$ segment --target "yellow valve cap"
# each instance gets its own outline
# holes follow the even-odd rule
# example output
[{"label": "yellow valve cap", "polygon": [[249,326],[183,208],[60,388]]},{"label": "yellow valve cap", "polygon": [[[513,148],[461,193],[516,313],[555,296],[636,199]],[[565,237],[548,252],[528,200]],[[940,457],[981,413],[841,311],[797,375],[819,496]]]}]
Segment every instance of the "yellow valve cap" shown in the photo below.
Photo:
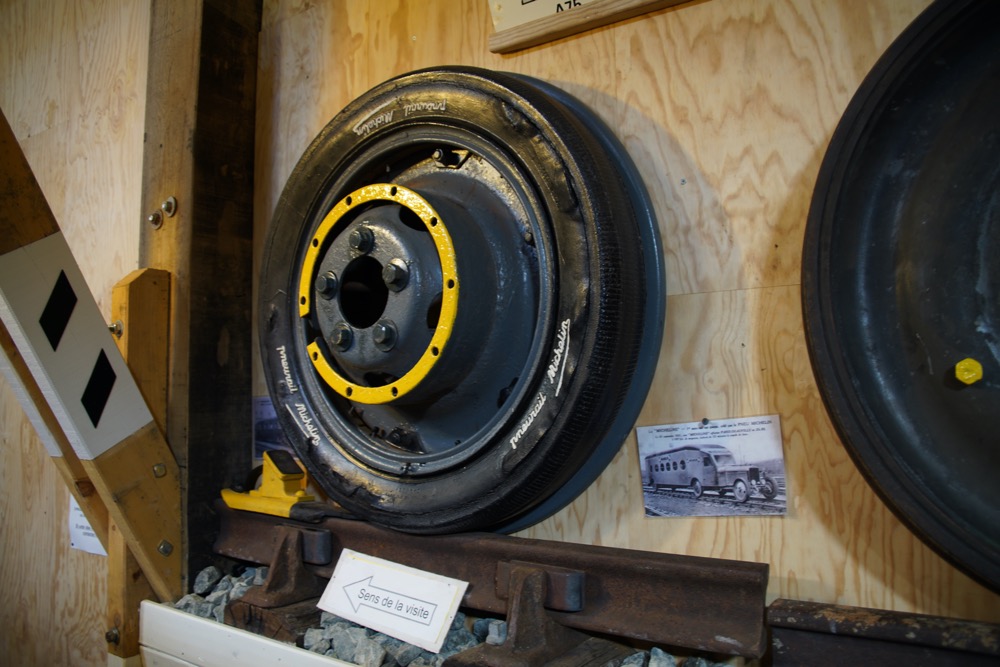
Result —
[{"label": "yellow valve cap", "polygon": [[983,378],[983,368],[979,361],[972,358],[965,358],[956,364],[955,369],[955,378],[966,385],[971,385],[979,381]]}]

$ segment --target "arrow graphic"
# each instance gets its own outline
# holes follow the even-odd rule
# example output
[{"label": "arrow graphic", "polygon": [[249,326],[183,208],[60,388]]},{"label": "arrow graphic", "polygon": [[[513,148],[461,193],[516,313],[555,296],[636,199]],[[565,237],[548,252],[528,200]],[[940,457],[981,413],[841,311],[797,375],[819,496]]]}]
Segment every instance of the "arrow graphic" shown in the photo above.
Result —
[{"label": "arrow graphic", "polygon": [[355,612],[359,614],[361,607],[367,607],[393,616],[401,619],[429,626],[437,609],[437,604],[422,600],[394,591],[376,586],[372,582],[373,576],[369,576],[342,588]]}]

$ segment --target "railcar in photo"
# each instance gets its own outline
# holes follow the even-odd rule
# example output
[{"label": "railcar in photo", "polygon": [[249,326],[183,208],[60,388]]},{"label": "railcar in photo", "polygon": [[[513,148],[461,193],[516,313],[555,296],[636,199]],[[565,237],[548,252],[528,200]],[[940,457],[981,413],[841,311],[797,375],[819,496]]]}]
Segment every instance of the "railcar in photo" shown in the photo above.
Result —
[{"label": "railcar in photo", "polygon": [[683,446],[645,456],[644,471],[647,485],[656,488],[689,488],[696,497],[701,497],[704,490],[712,490],[721,495],[731,494],[737,502],[745,502],[754,491],[768,500],[777,496],[777,483],[759,466],[737,464],[735,457],[725,446],[712,444]]}]

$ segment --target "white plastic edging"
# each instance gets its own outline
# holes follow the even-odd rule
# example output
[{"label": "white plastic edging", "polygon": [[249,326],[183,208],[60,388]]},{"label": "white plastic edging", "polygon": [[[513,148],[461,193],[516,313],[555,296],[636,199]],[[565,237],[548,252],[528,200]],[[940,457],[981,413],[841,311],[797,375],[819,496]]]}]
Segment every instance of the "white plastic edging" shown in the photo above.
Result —
[{"label": "white plastic edging", "polygon": [[277,641],[178,610],[166,604],[143,601],[140,608],[140,646],[145,667],[290,667],[357,667],[349,663],[301,649],[293,645]]}]

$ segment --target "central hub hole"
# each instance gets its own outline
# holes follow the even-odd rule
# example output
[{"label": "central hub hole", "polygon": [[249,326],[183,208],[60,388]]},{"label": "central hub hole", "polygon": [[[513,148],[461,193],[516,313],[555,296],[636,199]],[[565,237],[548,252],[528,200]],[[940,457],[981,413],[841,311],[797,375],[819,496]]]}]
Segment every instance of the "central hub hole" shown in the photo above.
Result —
[{"label": "central hub hole", "polygon": [[383,314],[387,303],[389,290],[382,279],[382,266],[380,262],[368,255],[353,259],[343,272],[340,299],[341,309],[348,322],[355,328],[366,328],[375,324]]}]

